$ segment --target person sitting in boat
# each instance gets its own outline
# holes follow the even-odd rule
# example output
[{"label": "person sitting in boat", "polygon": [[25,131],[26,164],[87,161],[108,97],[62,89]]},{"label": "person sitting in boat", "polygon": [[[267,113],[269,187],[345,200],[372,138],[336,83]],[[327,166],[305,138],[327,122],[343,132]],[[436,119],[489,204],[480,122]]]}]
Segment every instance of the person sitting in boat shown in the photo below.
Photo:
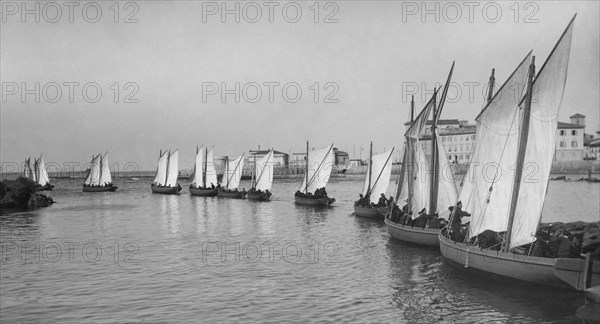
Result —
[{"label": "person sitting in boat", "polygon": [[215,187],[214,183],[210,182],[212,183],[210,185],[211,189],[215,189]]},{"label": "person sitting in boat", "polygon": [[246,191],[245,186],[242,191],[242,195],[245,195],[246,193]]},{"label": "person sitting in boat", "polygon": [[452,208],[451,211],[453,213],[451,218],[452,220],[451,228],[452,232],[452,239],[457,242],[462,242],[464,238],[461,232],[461,223],[462,217],[467,217],[471,216],[471,214],[462,210],[462,202],[460,201],[456,204],[456,209]]},{"label": "person sitting in boat", "polygon": [[384,193],[383,192],[380,196],[379,201],[378,199],[377,207],[385,207],[387,202],[387,200]]},{"label": "person sitting in boat", "polygon": [[392,196],[391,195],[387,201],[387,205],[389,206],[393,204],[394,202],[394,200]]},{"label": "person sitting in boat", "polygon": [[272,194],[268,189],[267,189],[266,188],[265,192],[267,196],[268,199]]},{"label": "person sitting in boat", "polygon": [[428,216],[426,208],[423,208],[419,213],[418,215],[413,221],[411,225],[413,227],[415,226],[425,228],[428,218]]},{"label": "person sitting in boat", "polygon": [[437,229],[441,228],[440,226],[440,222],[439,215],[437,212],[429,217],[428,222],[429,228]]},{"label": "person sitting in boat", "polygon": [[355,203],[355,204],[353,205],[362,207],[363,202],[364,198],[363,194],[359,194],[359,198]]}]

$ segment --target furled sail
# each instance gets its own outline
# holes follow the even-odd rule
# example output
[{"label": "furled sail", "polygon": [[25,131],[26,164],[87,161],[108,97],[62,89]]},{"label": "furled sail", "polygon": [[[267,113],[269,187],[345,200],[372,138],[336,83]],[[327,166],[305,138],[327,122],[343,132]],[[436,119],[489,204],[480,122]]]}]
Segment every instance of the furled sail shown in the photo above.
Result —
[{"label": "furled sail", "polygon": [[207,187],[211,187],[211,185],[215,185],[216,186],[218,182],[217,179],[217,175],[214,164],[213,149],[211,147],[206,154],[206,168],[205,172],[206,184]]},{"label": "furled sail", "polygon": [[101,170],[100,185],[103,186],[112,183],[112,181],[108,159],[108,153],[107,151],[101,159]]},{"label": "furled sail", "polygon": [[84,183],[89,186],[93,185],[95,186],[99,185],[100,181],[100,155],[96,155],[98,156],[93,157],[92,161],[91,161],[89,174]]},{"label": "furled sail", "polygon": [[305,193],[309,192],[313,193],[317,189],[325,187],[329,179],[332,168],[334,164],[333,148],[333,144],[320,149],[309,152],[307,159],[308,173],[304,175],[302,184],[299,190]]},{"label": "furled sail", "polygon": [[193,179],[192,186],[197,188],[203,186],[203,172],[204,164],[205,152],[206,148],[207,147],[201,146],[199,150],[197,150],[197,153],[195,158],[194,171],[194,175]]},{"label": "furled sail", "polygon": [[225,189],[234,189],[238,188],[241,179],[244,160],[243,161],[244,154],[233,160],[228,161],[225,175],[223,176],[226,177],[226,182]]},{"label": "furled sail", "polygon": [[43,186],[50,182],[50,181],[45,165],[42,154],[37,163],[36,175],[37,183]]},{"label": "furled sail", "polygon": [[166,186],[175,187],[177,183],[178,173],[178,150],[175,150],[175,152],[169,154],[167,166],[167,171]]},{"label": "furled sail", "polygon": [[[393,148],[392,149],[383,153],[372,156],[371,161],[368,166],[367,175],[363,188],[363,195],[365,195],[369,189],[371,193],[370,198],[370,202],[377,203],[379,198],[382,193],[385,195],[389,185],[391,174]],[[371,175],[370,184],[371,188],[369,188],[369,171]]]},{"label": "furled sail", "polygon": [[551,166],[555,150],[558,113],[561,104],[566,83],[573,27],[573,20],[572,20],[537,75],[532,88],[531,113],[527,143],[523,168],[524,172],[521,182],[514,220],[511,233],[510,248],[530,243],[535,241],[535,234],[540,220],[549,179]]},{"label": "furled sail", "polygon": [[153,182],[157,185],[165,185],[166,181],[167,166],[168,158],[168,153],[167,151],[163,152],[161,151],[158,161],[157,172],[155,178]]},{"label": "furled sail", "polygon": [[273,179],[273,157],[274,153],[272,148],[269,153],[256,162],[255,169],[256,180],[256,184],[255,189],[264,191],[271,190]]}]

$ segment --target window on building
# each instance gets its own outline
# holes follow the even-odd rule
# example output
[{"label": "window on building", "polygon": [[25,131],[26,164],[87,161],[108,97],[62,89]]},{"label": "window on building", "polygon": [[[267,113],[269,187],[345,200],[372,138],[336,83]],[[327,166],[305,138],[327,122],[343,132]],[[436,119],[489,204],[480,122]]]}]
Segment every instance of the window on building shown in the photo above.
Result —
[{"label": "window on building", "polygon": [[572,130],[571,133],[573,135],[577,135],[577,130]]},{"label": "window on building", "polygon": [[451,142],[452,141],[452,137],[450,137],[447,139]]},{"label": "window on building", "polygon": [[566,147],[566,142],[565,141],[561,141],[560,143],[560,147]]},{"label": "window on building", "polygon": [[473,140],[475,140],[475,135],[472,135],[471,138]]},{"label": "window on building", "polygon": [[452,156],[450,154],[448,157],[449,162],[450,161],[452,160]]},{"label": "window on building", "polygon": [[470,155],[467,154],[465,158],[467,159],[465,160],[469,160],[470,159]]},{"label": "window on building", "polygon": [[563,130],[561,130],[560,133],[561,136],[564,136],[565,135],[565,131]]},{"label": "window on building", "polygon": [[457,146],[454,146],[454,152],[458,151],[457,150]]},{"label": "window on building", "polygon": [[461,153],[459,156],[459,160],[462,160],[463,159],[463,155]]},{"label": "window on building", "polygon": [[469,136],[464,137],[466,138],[466,141],[469,141]]},{"label": "window on building", "polygon": [[442,142],[445,142],[445,137],[442,137]]},{"label": "window on building", "polygon": [[577,141],[572,141],[571,143],[571,147],[577,147]]}]

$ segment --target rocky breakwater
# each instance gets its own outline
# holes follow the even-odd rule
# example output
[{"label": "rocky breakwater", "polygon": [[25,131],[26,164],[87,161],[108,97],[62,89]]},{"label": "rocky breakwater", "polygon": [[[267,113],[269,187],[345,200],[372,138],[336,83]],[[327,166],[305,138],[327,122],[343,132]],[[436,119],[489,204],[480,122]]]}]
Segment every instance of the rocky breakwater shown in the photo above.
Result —
[{"label": "rocky breakwater", "polygon": [[0,182],[0,214],[4,214],[19,211],[36,209],[49,206],[54,203],[52,198],[36,192],[40,185],[24,177],[20,177],[15,180],[9,180]]}]

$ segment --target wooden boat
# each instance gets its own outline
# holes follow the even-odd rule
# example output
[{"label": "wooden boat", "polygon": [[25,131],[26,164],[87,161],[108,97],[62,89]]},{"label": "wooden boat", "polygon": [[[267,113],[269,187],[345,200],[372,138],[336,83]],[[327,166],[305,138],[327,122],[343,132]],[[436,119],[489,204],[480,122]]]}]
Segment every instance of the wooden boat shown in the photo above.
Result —
[{"label": "wooden boat", "polygon": [[[367,169],[367,175],[363,186],[362,195],[366,198],[363,198],[364,201],[359,200],[355,202],[354,209],[356,216],[372,218],[383,218],[389,210],[386,206],[378,207],[374,205],[378,203],[379,198],[382,194],[385,196],[390,182],[392,161],[391,160],[394,148],[384,153],[373,156],[372,141],[370,145],[369,161]],[[368,202],[366,197],[369,197]]]},{"label": "wooden boat", "polygon": [[163,153],[161,149],[159,156],[156,176],[151,186],[152,193],[163,194],[178,194],[182,187],[177,183],[178,173],[178,150],[172,153],[169,151]]},{"label": "wooden boat", "polygon": [[189,187],[190,194],[196,196],[207,196],[212,197],[217,196],[219,190],[215,187],[217,184],[217,177],[214,165],[213,150],[203,146],[198,149],[197,150],[194,167],[193,180]]},{"label": "wooden boat", "polygon": [[269,201],[272,194],[271,191],[273,179],[273,158],[274,150],[272,149],[258,161],[256,161],[256,151],[254,154],[254,166],[252,176],[252,185],[247,194],[247,199],[262,201]]},{"label": "wooden boat", "polygon": [[108,160],[108,152],[106,152],[103,157],[101,153],[94,157],[93,156],[90,166],[90,170],[83,185],[83,192],[112,192],[116,191],[118,187],[113,184],[112,181]]},{"label": "wooden boat", "polygon": [[238,190],[242,174],[244,159],[244,154],[235,159],[231,161],[226,157],[225,164],[225,172],[223,176],[223,182],[218,192],[218,197],[229,198],[243,198],[247,192]]},{"label": "wooden boat", "polygon": [[40,191],[53,190],[54,185],[50,184],[50,180],[47,172],[43,158],[43,155],[40,155],[40,157],[34,161],[33,170],[30,164],[30,158],[25,160],[24,177],[28,178],[37,183],[39,186],[35,191]]},{"label": "wooden boat", "polygon": [[[441,254],[449,263],[461,265],[461,269],[472,270],[543,285],[580,290],[600,283],[600,261],[591,259],[589,253],[587,259],[531,256],[529,251],[522,252],[523,248],[538,244],[535,235],[538,231],[555,149],[555,138],[557,131],[557,119],[566,81],[573,28],[574,16],[537,75],[535,71],[535,57],[529,52],[513,73],[477,117],[476,145],[471,162],[482,166],[493,162],[503,173],[501,177],[497,174],[484,175],[482,169],[471,167],[465,176],[465,180],[460,199],[464,202],[465,210],[473,213],[464,241],[456,242],[450,239],[452,228],[442,230],[439,235]],[[478,236],[485,231],[491,231],[503,235],[499,251],[481,248],[478,243]],[[527,180],[522,174],[529,162],[536,164],[536,178]],[[512,94],[515,89],[521,89],[526,85],[524,93],[516,102]]]},{"label": "wooden boat", "polygon": [[[334,165],[333,144],[323,148],[309,152],[309,144],[307,140],[307,157],[304,175],[302,185],[295,194],[295,200],[296,204],[310,206],[330,206],[335,200],[335,198],[328,197],[325,191],[325,188],[330,176],[332,167]],[[321,192],[325,192],[324,196]]]},{"label": "wooden boat", "polygon": [[[451,179],[441,179],[440,170],[442,166],[446,172],[451,170],[448,166],[448,161],[445,157],[445,150],[436,129],[445,101],[447,91],[451,82],[454,66],[453,62],[438,105],[437,99],[438,91],[434,91],[433,96],[414,120],[414,98],[411,102],[411,125],[405,134],[405,146],[400,177],[396,194],[396,202],[407,201],[406,210],[407,215],[397,223],[395,218],[391,216],[391,211],[386,218],[385,223],[389,233],[393,238],[408,242],[425,245],[435,246],[440,245],[436,238],[440,228],[429,228],[429,220],[424,227],[403,225],[409,223],[408,216],[414,221],[419,215],[419,211],[424,210],[427,215],[437,214],[441,218],[449,216],[448,207],[453,205],[457,202],[458,194],[456,186]],[[429,161],[420,142],[425,133],[427,122],[431,114],[431,152]]]}]

